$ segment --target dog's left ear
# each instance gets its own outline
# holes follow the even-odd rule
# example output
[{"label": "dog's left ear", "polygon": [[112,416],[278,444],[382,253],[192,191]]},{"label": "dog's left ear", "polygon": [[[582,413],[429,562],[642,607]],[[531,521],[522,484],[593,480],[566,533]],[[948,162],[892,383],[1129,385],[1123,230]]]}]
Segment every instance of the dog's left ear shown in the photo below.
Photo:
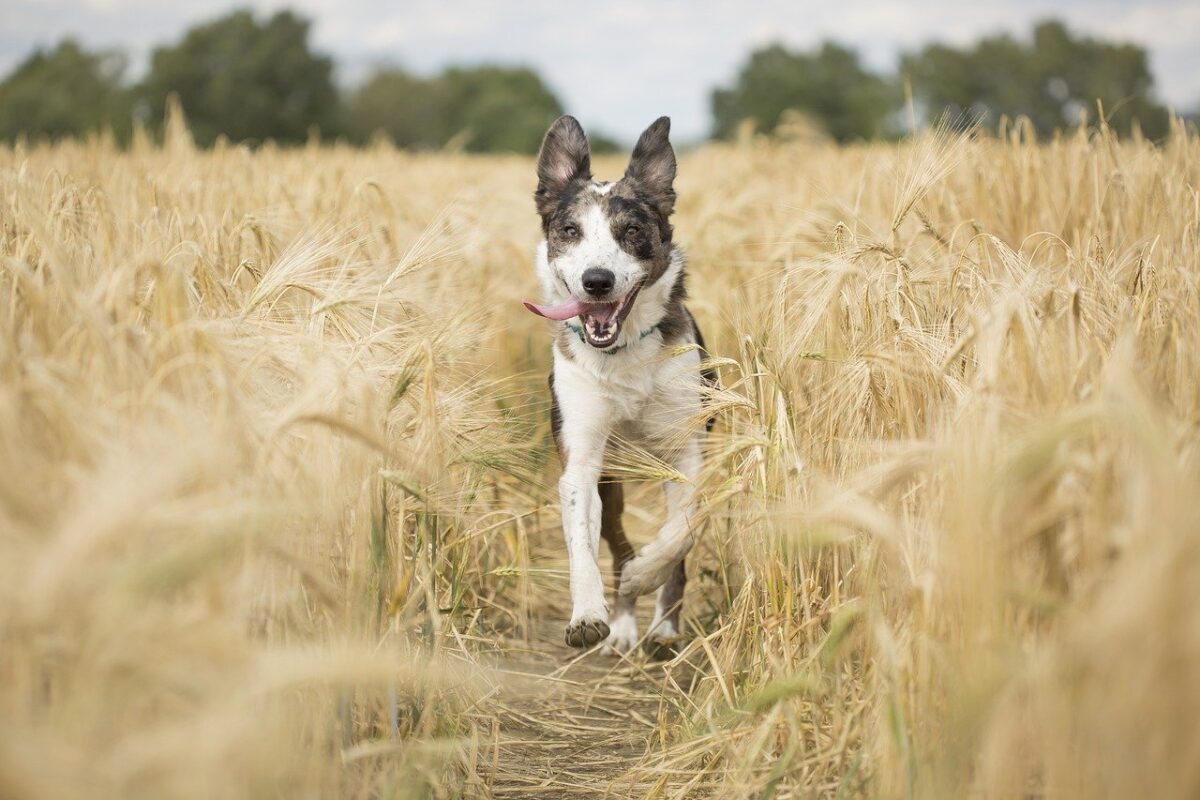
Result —
[{"label": "dog's left ear", "polygon": [[676,159],[669,139],[670,119],[664,116],[659,118],[642,133],[634,149],[625,177],[637,183],[664,218],[672,213],[675,200],[673,183],[676,173]]}]

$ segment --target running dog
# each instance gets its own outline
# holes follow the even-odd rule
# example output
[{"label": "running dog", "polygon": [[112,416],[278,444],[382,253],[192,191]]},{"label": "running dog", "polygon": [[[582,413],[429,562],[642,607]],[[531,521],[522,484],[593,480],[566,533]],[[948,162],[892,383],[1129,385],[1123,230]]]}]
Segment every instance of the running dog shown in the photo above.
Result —
[{"label": "running dog", "polygon": [[[659,590],[646,648],[657,655],[670,651],[679,634],[679,614],[686,578],[684,559],[693,542],[692,520],[696,504],[695,481],[702,467],[702,440],[713,420],[702,423],[706,386],[716,381],[714,373],[701,367],[704,343],[695,321],[685,306],[685,257],[672,238],[676,160],[669,139],[670,119],[660,117],[641,134],[623,178],[616,182],[594,181],[591,172],[588,140],[577,119],[563,115],[547,131],[538,156],[535,200],[545,236],[536,253],[536,269],[545,303],[524,302],[529,310],[556,323],[550,379],[552,432],[564,467],[559,486],[563,530],[568,552],[572,614],[564,636],[570,647],[590,647],[604,641],[608,652],[627,653],[639,643],[634,603],[641,594]],[[655,539],[635,555],[622,527],[623,489],[618,480],[604,472],[606,448],[614,437],[634,442],[673,467],[685,480],[666,484],[666,519]],[[614,559],[615,595],[611,619],[598,560],[599,539],[607,541]]]}]

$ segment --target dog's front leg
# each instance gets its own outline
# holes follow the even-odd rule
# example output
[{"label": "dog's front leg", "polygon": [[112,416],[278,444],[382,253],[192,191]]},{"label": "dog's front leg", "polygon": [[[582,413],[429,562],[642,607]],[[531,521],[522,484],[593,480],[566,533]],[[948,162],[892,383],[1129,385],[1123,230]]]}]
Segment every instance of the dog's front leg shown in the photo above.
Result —
[{"label": "dog's front leg", "polygon": [[[608,610],[598,560],[601,518],[601,503],[597,487],[601,467],[589,463],[591,459],[582,457],[569,459],[559,484],[564,536],[568,553],[572,607],[572,616],[565,633],[566,644],[575,647],[589,647],[605,639],[609,635]],[[602,439],[594,443],[599,452],[603,453],[604,443]]]},{"label": "dog's front leg", "polygon": [[609,635],[608,612],[603,580],[598,564],[602,508],[598,487],[609,430],[606,410],[593,398],[568,392],[566,397],[558,397],[562,417],[560,442],[565,468],[558,484],[564,536],[568,555],[572,606],[572,616],[565,632],[566,644],[575,647],[589,647],[602,641]]}]

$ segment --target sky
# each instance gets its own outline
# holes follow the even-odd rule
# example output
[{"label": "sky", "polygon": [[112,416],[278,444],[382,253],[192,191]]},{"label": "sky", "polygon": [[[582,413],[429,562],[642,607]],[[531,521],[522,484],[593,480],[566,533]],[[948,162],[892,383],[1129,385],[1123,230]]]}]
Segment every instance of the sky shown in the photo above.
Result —
[{"label": "sky", "polygon": [[353,85],[377,65],[398,65],[426,75],[450,64],[501,63],[534,67],[583,125],[631,143],[643,127],[663,113],[672,117],[672,136],[678,141],[701,139],[710,131],[709,96],[713,87],[730,83],[750,50],[773,41],[800,49],[830,38],[857,48],[870,68],[891,71],[900,52],[934,41],[960,45],[999,31],[1026,36],[1033,22],[1053,15],[1076,31],[1099,37],[1135,42],[1147,48],[1160,98],[1184,112],[1200,108],[1200,0],[1004,0],[983,4],[944,0],[814,2],[810,0],[593,0],[586,2],[531,0],[247,0],[0,0],[0,74],[5,74],[37,46],[50,46],[68,34],[93,47],[118,48],[130,54],[133,74],[143,69],[153,46],[178,40],[188,25],[216,17],[236,7],[250,7],[264,13],[288,7],[313,20],[312,45],[336,59],[340,84]]}]

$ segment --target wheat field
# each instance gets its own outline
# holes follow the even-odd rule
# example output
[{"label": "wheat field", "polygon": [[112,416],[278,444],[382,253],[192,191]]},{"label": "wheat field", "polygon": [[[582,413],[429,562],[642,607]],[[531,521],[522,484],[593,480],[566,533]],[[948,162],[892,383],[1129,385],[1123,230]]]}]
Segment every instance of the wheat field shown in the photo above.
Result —
[{"label": "wheat field", "polygon": [[[931,131],[900,143],[852,146],[746,139],[681,154],[676,233],[690,255],[691,299],[721,376],[685,609],[688,645],[669,663],[581,654],[561,644],[567,597],[545,384],[551,331],[518,302],[536,291],[530,255],[538,237],[532,159],[324,146],[196,149],[177,115],[159,146],[141,136],[124,152],[105,139],[0,148],[0,796],[18,798],[616,797],[1191,798],[1200,794],[1200,298],[1200,139],[1180,126],[1160,146],[1093,128],[1039,144],[1020,123],[964,137]],[[632,487],[626,517],[636,542],[654,535],[665,467],[627,452],[617,466]],[[602,157],[597,177],[619,176],[622,159]]]}]

